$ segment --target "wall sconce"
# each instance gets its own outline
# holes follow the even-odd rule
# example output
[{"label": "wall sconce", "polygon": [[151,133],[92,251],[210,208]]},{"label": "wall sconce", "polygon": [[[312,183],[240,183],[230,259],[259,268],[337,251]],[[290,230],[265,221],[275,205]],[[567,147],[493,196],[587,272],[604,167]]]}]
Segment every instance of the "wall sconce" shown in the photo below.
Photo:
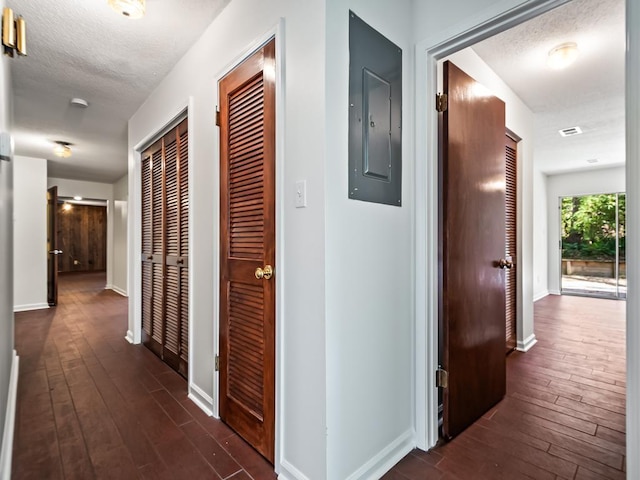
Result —
[{"label": "wall sconce", "polygon": [[14,19],[14,11],[6,6],[3,10],[2,19],[2,44],[5,55],[13,57],[15,52],[22,56],[27,56],[26,41],[26,23],[23,17],[19,16]]}]

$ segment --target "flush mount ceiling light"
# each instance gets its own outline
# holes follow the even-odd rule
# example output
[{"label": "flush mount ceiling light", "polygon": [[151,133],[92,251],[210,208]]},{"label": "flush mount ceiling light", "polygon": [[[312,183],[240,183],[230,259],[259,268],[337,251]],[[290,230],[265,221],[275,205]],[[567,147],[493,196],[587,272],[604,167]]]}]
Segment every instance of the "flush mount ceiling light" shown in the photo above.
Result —
[{"label": "flush mount ceiling light", "polygon": [[67,142],[61,141],[55,141],[56,144],[53,150],[55,155],[62,158],[67,158],[71,156],[72,152],[70,146],[71,144]]},{"label": "flush mount ceiling light", "polygon": [[578,52],[577,44],[573,42],[568,42],[557,46],[550,50],[548,54],[547,65],[553,69],[562,69],[567,67],[573,63],[577,59],[579,51]]},{"label": "flush mount ceiling light", "polygon": [[111,7],[113,9],[120,14],[128,18],[134,19],[141,18],[145,13],[145,0],[108,0],[108,3]]},{"label": "flush mount ceiling light", "polygon": [[79,98],[73,98],[70,100],[70,104],[77,107],[83,108],[87,108],[89,104],[88,103],[85,99]]},{"label": "flush mount ceiling light", "polygon": [[79,201],[83,200],[83,197],[79,196],[74,196],[73,199],[77,201]]}]

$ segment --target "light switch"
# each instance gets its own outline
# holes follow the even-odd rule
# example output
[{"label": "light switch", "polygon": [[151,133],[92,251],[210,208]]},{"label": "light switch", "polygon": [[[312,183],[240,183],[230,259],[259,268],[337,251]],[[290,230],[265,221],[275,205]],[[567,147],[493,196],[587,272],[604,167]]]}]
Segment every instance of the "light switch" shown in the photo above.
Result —
[{"label": "light switch", "polygon": [[306,180],[302,180],[304,181],[299,181],[295,183],[295,208],[303,208],[307,207],[306,188]]}]

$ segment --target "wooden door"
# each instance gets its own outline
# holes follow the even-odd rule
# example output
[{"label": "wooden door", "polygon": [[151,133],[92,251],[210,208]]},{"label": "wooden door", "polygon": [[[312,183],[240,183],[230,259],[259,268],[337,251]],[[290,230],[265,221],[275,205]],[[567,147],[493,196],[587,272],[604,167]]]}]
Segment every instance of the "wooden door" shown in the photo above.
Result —
[{"label": "wooden door", "polygon": [[220,417],[272,463],[274,458],[275,382],[275,283],[277,272],[271,277],[260,273],[275,265],[275,43],[273,39],[222,79],[219,84],[220,113],[221,263],[220,322]]},{"label": "wooden door", "polygon": [[443,436],[453,438],[504,397],[506,382],[505,334],[505,274],[498,264],[505,254],[505,162],[504,158],[505,106],[501,100],[491,95],[479,84],[450,62],[444,62],[444,90],[448,97],[448,105],[442,116],[440,172],[441,202],[440,228],[442,260],[441,301],[442,366],[448,373],[448,386],[443,389]]},{"label": "wooden door", "polygon": [[188,184],[188,127],[186,119],[155,142],[143,152],[141,162],[142,250],[142,335],[143,343],[179,373],[186,377],[188,373],[188,218],[189,205]]},{"label": "wooden door", "polygon": [[58,204],[58,223],[57,246],[65,252],[59,258],[58,272],[62,273],[71,272],[106,271],[107,218],[107,206],[72,204]]},{"label": "wooden door", "polygon": [[505,185],[505,258],[511,260],[511,266],[505,270],[505,292],[506,298],[505,302],[506,330],[506,350],[508,354],[516,348],[517,288],[517,225],[517,145],[516,141],[507,135],[506,139]]},{"label": "wooden door", "polygon": [[58,196],[57,193],[57,186],[53,186],[47,190],[47,250],[48,254],[47,269],[47,292],[48,304],[51,306],[56,306],[58,301],[58,255],[64,252],[58,249],[57,234],[58,230],[57,211]]}]

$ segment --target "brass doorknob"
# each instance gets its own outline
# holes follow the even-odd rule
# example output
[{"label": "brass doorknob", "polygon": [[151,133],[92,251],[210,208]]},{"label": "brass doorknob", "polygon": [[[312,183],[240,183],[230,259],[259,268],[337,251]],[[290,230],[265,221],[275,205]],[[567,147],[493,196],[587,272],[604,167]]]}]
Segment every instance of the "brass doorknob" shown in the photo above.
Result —
[{"label": "brass doorknob", "polygon": [[505,259],[503,258],[499,260],[498,264],[499,268],[504,269],[511,269],[513,266],[513,262],[509,259]]},{"label": "brass doorknob", "polygon": [[267,265],[263,268],[265,269],[258,267],[255,271],[255,277],[258,279],[263,279],[269,280],[273,275],[273,270],[271,266]]}]

